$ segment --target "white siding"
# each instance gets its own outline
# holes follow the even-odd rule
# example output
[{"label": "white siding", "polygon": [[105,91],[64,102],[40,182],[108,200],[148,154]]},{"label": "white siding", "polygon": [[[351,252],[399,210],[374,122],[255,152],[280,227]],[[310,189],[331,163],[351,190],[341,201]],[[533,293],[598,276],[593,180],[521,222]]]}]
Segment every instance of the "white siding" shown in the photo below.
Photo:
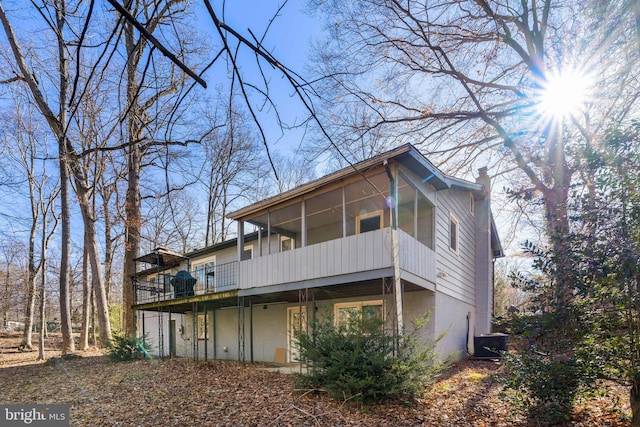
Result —
[{"label": "white siding", "polygon": [[241,262],[239,272],[239,280],[240,288],[244,289],[309,280],[326,277],[374,270],[392,266],[391,243],[391,230],[387,228],[379,230],[321,243],[290,251],[263,256]]},{"label": "white siding", "polygon": [[[438,193],[438,204],[436,208],[436,243],[437,265],[440,274],[438,278],[438,290],[470,304],[474,304],[475,298],[475,220],[469,209],[469,193],[465,191],[453,190],[444,190]],[[458,253],[451,251],[449,244],[449,236],[450,214],[458,220]]]},{"label": "white siding", "polygon": [[[401,230],[398,230],[400,270],[409,273],[432,284],[436,283],[437,278],[436,257],[436,253]],[[407,276],[407,280],[416,281],[411,279]],[[422,283],[415,283],[421,285],[425,285]]]}]

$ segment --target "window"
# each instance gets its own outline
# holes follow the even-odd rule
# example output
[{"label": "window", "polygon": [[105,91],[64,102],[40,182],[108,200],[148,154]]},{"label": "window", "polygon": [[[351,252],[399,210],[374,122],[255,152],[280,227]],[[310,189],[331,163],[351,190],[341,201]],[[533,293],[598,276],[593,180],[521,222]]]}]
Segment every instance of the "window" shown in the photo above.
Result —
[{"label": "window", "polygon": [[248,260],[253,258],[253,246],[251,245],[245,245],[242,255],[242,260]]},{"label": "window", "polygon": [[281,236],[280,245],[280,250],[281,252],[288,251],[294,249],[295,245],[295,241],[293,238],[285,236]]},{"label": "window", "polygon": [[160,274],[157,278],[155,274],[154,274],[147,277],[150,286],[154,287],[156,291],[163,292],[171,292],[171,274]]},{"label": "window", "polygon": [[453,252],[458,253],[459,241],[459,224],[456,218],[452,214],[450,217],[450,223],[449,238],[450,248]]},{"label": "window", "polygon": [[382,211],[377,211],[370,213],[366,214],[358,215],[356,222],[356,234],[364,233],[369,231],[373,231],[382,228]]},{"label": "window", "polygon": [[197,331],[198,335],[197,338],[202,340],[203,339],[209,339],[209,329],[208,327],[205,335],[205,315],[204,313],[200,313],[199,315],[198,313],[197,327]]},{"label": "window", "polygon": [[197,290],[200,292],[210,292],[214,291],[215,285],[215,259],[208,262],[194,265],[194,275],[197,281]]},{"label": "window", "polygon": [[161,273],[159,282],[162,284],[162,290],[167,293],[171,292],[171,275],[169,274],[162,274]]},{"label": "window", "polygon": [[471,215],[474,215],[475,213],[475,202],[474,197],[472,193],[469,193],[470,205],[469,207]]},{"label": "window", "polygon": [[384,319],[383,312],[383,305],[382,300],[376,300],[374,301],[340,303],[336,303],[334,306],[334,316],[336,325],[346,324],[351,316],[360,314],[363,316],[363,320],[380,319]]},{"label": "window", "polygon": [[420,195],[417,202],[417,239],[423,244],[431,249],[435,248],[434,238],[435,230],[435,207],[424,197]]}]

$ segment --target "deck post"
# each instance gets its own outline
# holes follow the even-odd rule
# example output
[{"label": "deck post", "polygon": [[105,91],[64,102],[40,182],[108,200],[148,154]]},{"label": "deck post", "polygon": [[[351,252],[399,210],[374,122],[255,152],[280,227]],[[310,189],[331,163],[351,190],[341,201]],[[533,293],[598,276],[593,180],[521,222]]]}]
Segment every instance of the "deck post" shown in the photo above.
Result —
[{"label": "deck post", "polygon": [[397,193],[397,179],[393,172],[397,173],[397,167],[392,171],[386,159],[384,165],[390,184],[390,199],[391,229],[392,254],[394,277],[394,290],[396,307],[397,333],[400,334],[404,331],[403,312],[403,304],[402,285],[400,275],[399,248],[398,237],[397,204],[398,206]]},{"label": "deck post", "polygon": [[245,329],[244,296],[239,296],[238,299],[238,361],[245,363],[245,336],[244,338]]},{"label": "deck post", "polygon": [[254,347],[253,326],[253,306],[251,297],[249,297],[249,320],[250,326],[249,324],[250,344],[250,362],[253,363],[254,361],[254,351],[253,353]]},{"label": "deck post", "polygon": [[208,321],[207,316],[207,305],[208,304],[204,303],[204,361],[207,362],[208,356],[208,330],[207,326]]}]

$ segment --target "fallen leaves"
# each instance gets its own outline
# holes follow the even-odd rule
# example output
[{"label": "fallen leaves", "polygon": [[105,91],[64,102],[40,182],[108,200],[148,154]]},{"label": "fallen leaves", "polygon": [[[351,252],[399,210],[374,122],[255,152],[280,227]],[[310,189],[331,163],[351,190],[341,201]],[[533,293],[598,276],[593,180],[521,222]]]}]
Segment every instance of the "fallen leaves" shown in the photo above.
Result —
[{"label": "fallen leaves", "polygon": [[[0,344],[0,403],[64,403],[70,405],[71,425],[107,426],[116,424],[122,426],[189,425],[208,426],[413,426],[479,427],[538,426],[537,422],[512,412],[510,407],[498,397],[501,386],[496,380],[504,367],[498,362],[468,360],[456,364],[432,390],[412,405],[385,403],[356,408],[347,402],[337,402],[320,393],[296,390],[289,375],[263,370],[257,365],[222,362],[198,362],[182,359],[124,362],[114,362],[96,353],[74,360],[60,361],[73,380],[72,382],[58,367],[35,362],[35,355],[25,355],[20,363]],[[579,402],[574,419],[566,425],[577,426],[628,426],[628,406],[614,407],[611,402],[625,402],[626,390],[611,387],[608,395]]]}]

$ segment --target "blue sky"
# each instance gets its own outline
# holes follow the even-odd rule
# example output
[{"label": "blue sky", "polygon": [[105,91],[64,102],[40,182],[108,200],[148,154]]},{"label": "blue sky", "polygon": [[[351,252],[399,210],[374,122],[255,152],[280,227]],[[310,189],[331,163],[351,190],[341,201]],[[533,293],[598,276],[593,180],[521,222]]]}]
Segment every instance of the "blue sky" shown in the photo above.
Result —
[{"label": "blue sky", "polygon": [[[270,21],[282,3],[274,1],[239,0],[225,3],[224,10],[220,1],[211,2],[220,19],[248,39],[253,40],[252,33],[257,37],[262,37],[268,27],[269,29],[262,45],[285,66],[304,76],[310,45],[322,32],[322,23],[320,18],[311,16],[304,12],[307,0],[290,0],[282,9],[273,23],[269,27]],[[290,124],[300,121],[306,115],[301,104],[292,96],[293,92],[292,88],[282,77],[280,73],[275,71],[269,74],[269,85],[276,96],[278,113]],[[284,136],[277,124],[272,111],[265,111],[261,123],[264,127],[270,147],[285,154],[293,154],[298,146],[303,135],[301,131],[287,132]],[[197,3],[196,10],[201,28],[216,41],[220,40],[214,30],[213,24],[203,4]],[[256,81],[259,71],[255,64],[255,57],[250,52],[246,52],[240,60],[243,74],[251,81]],[[228,77],[220,74],[219,68],[208,73],[205,77],[210,91],[218,83],[228,84]]]}]

